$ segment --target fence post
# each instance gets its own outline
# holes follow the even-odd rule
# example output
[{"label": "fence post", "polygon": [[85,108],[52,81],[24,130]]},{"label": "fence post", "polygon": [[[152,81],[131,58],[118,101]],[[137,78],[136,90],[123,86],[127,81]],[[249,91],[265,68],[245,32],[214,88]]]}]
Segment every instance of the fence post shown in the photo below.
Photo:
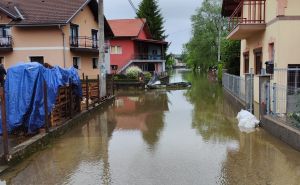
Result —
[{"label": "fence post", "polygon": [[8,153],[9,155],[8,144],[8,137],[7,124],[6,113],[6,109],[5,96],[4,89],[5,88],[1,87],[1,110],[2,120],[2,124],[3,144],[4,154],[7,160]]},{"label": "fence post", "polygon": [[48,134],[49,130],[49,119],[48,115],[49,117],[48,112],[48,100],[47,85],[45,80],[44,80],[43,84],[44,88],[43,86],[44,96],[44,101],[45,117],[45,125],[46,131]]},{"label": "fence post", "polygon": [[269,115],[270,113],[270,82],[267,82],[265,86],[266,100],[266,114]]},{"label": "fence post", "polygon": [[88,83],[89,80],[87,75],[86,78],[86,110],[89,110],[89,81]]},{"label": "fence post", "polygon": [[70,117],[72,120],[73,114],[73,87],[71,83],[69,87],[69,92],[70,106]]},{"label": "fence post", "polygon": [[254,75],[251,71],[250,78],[250,112],[253,113],[254,112],[253,105],[253,98],[254,94],[253,96],[254,90],[254,83],[253,85],[254,81]]},{"label": "fence post", "polygon": [[98,89],[98,104],[100,101],[100,77],[98,73],[97,77]]},{"label": "fence post", "polygon": [[273,114],[277,114],[277,109],[276,104],[277,104],[276,100],[277,94],[277,85],[275,82],[273,85],[273,102],[272,100],[273,104]]}]

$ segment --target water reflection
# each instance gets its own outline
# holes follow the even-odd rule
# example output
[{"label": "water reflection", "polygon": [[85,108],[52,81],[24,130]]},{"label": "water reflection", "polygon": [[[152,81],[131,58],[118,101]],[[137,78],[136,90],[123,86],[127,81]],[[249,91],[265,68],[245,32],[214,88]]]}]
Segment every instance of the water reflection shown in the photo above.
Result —
[{"label": "water reflection", "polygon": [[141,131],[144,141],[148,144],[150,149],[154,149],[156,144],[159,140],[160,134],[163,129],[164,125],[164,112],[169,110],[168,103],[168,99],[167,95],[165,91],[149,91],[147,92],[135,92],[134,95],[130,95],[130,93],[123,92],[119,92],[117,99],[116,99],[114,112],[117,120],[117,124],[116,128],[123,130],[137,130]]},{"label": "water reflection", "polygon": [[175,91],[133,91],[119,92],[114,104],[101,112],[97,113],[82,125],[77,127],[61,138],[57,139],[52,146],[30,158],[0,177],[9,184],[95,184],[128,184],[132,185],[175,184],[181,185],[200,184],[207,185],[214,184],[253,185],[251,184],[297,185],[300,180],[300,154],[285,144],[266,133],[262,128],[253,133],[247,134],[239,131],[235,117],[238,110],[232,106],[231,102],[224,96],[221,86],[216,83],[208,81],[206,76],[186,71],[176,71],[170,81],[190,81],[193,85],[191,89]]},{"label": "water reflection", "polygon": [[226,142],[229,140],[233,140],[238,138],[237,132],[234,123],[235,123],[234,118],[233,112],[231,108],[231,105],[224,101],[223,92],[221,86],[216,82],[211,82],[207,80],[206,75],[201,74],[196,72],[197,73],[184,73],[183,78],[193,84],[192,88],[187,91],[185,95],[190,103],[194,105],[192,127],[195,128],[205,141],[211,141]]}]

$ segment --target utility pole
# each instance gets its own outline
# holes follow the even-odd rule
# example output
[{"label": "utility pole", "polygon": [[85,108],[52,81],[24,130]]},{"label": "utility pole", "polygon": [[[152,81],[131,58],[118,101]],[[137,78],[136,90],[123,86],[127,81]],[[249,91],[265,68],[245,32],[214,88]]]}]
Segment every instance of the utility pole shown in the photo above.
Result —
[{"label": "utility pole", "polygon": [[103,0],[98,0],[98,20],[99,32],[98,37],[99,53],[99,57],[98,61],[100,81],[100,97],[102,97],[106,96],[106,74],[105,55],[105,44],[104,25],[104,11]]},{"label": "utility pole", "polygon": [[221,28],[219,28],[218,33],[219,31],[218,35],[219,33],[218,38],[218,63],[222,62],[221,61]]}]

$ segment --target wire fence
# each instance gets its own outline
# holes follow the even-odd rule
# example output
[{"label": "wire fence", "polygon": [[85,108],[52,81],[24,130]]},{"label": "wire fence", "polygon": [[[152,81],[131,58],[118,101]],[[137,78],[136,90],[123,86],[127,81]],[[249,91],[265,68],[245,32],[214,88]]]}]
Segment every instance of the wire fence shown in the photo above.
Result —
[{"label": "wire fence", "polygon": [[274,76],[273,78],[274,82],[269,82],[265,85],[266,91],[266,113],[273,116],[277,118],[284,119],[284,122],[292,125],[300,129],[300,68],[288,68],[286,69],[274,69]]},{"label": "wire fence", "polygon": [[223,73],[222,81],[223,85],[223,87],[233,95],[244,103],[245,103],[246,107],[245,107],[248,111],[253,112],[253,103],[254,97],[253,99],[254,92],[253,88],[254,76],[252,72],[248,74],[245,74],[245,77],[238,76],[226,73]]},{"label": "wire fence", "polygon": [[223,87],[231,93],[236,97],[243,101],[244,102],[246,102],[245,89],[245,78],[243,77],[238,76],[226,73],[224,73],[222,79]]}]

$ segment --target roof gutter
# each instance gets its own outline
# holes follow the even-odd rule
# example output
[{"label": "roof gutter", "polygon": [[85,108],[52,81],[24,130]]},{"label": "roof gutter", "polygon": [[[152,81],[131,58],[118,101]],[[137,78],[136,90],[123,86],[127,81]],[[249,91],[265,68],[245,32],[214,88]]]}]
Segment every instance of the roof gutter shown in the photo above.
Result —
[{"label": "roof gutter", "polygon": [[46,27],[59,26],[66,25],[65,23],[61,24],[63,23],[57,23],[41,24],[22,24],[14,23],[10,23],[9,25],[17,27]]}]

